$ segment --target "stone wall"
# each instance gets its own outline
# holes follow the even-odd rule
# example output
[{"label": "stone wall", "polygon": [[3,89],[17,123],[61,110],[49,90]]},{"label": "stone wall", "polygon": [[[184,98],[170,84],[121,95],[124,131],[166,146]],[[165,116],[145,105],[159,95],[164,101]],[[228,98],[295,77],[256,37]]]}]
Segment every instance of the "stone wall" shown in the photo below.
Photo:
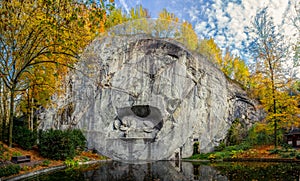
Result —
[{"label": "stone wall", "polygon": [[[94,148],[105,155],[116,160],[124,160],[128,161],[174,159],[191,156],[193,152],[193,143],[199,142],[201,152],[208,152],[213,150],[226,135],[233,121],[237,118],[249,127],[258,119],[254,104],[247,97],[245,92],[226,78],[222,72],[202,56],[188,51],[183,45],[168,39],[157,39],[144,35],[135,36],[109,36],[94,40],[83,54],[81,60],[77,66],[77,71],[72,77],[73,82],[72,89],[73,93],[72,98],[74,109],[70,123],[83,130],[87,138],[89,148]],[[51,120],[44,127],[51,126]]]}]

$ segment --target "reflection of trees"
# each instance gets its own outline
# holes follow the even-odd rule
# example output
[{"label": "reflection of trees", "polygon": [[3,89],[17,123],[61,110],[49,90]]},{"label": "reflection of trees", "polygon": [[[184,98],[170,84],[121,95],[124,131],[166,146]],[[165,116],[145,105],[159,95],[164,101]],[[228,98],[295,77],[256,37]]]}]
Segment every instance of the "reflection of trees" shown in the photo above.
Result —
[{"label": "reflection of trees", "polygon": [[260,163],[226,163],[218,164],[214,165],[214,169],[215,167],[221,174],[226,176],[229,180],[259,180],[264,177],[264,180],[298,180],[300,175],[300,165],[297,163],[266,163],[262,162]]}]

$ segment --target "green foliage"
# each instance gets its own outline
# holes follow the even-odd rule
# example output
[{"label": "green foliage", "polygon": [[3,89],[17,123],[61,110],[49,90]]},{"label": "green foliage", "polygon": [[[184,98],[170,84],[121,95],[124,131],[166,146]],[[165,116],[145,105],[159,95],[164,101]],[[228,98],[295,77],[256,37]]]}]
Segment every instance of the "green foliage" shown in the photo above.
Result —
[{"label": "green foliage", "polygon": [[292,145],[286,143],[282,143],[281,146],[283,149],[292,149]]},{"label": "green foliage", "polygon": [[226,145],[236,145],[242,143],[245,138],[247,134],[247,130],[245,126],[244,125],[240,123],[239,119],[235,119],[237,120],[234,120],[229,130],[228,131],[227,136],[226,136],[228,144]]},{"label": "green foliage", "polygon": [[22,156],[22,153],[18,152],[14,152],[13,151],[12,156]]},{"label": "green foliage", "polygon": [[10,156],[8,152],[7,152],[2,155],[0,155],[0,160],[6,161],[10,160]]},{"label": "green foliage", "polygon": [[79,153],[80,153],[85,149],[86,145],[86,139],[82,132],[80,131],[82,130],[76,129],[75,129],[71,131],[71,134],[73,142],[75,146],[76,151]]},{"label": "green foliage", "polygon": [[21,126],[17,126],[19,127],[15,127],[13,137],[13,141],[19,145],[21,147],[26,150],[30,150],[36,144],[37,136],[36,132],[30,130],[25,127]]},{"label": "green foliage", "polygon": [[90,161],[90,158],[86,156],[83,156],[81,159],[82,162],[85,162]]},{"label": "green foliage", "polygon": [[268,152],[271,154],[277,154],[281,151],[280,150],[276,148],[277,149],[273,149]]},{"label": "green foliage", "polygon": [[41,166],[49,166],[51,163],[51,161],[49,160],[44,160],[41,164]]},{"label": "green foliage", "polygon": [[233,151],[246,150],[251,148],[251,144],[248,143],[248,142],[244,142],[238,145],[229,146],[224,149],[224,151],[228,151],[229,152]]},{"label": "green foliage", "polygon": [[212,161],[219,160],[226,158],[235,158],[237,154],[238,154],[250,148],[251,148],[251,144],[244,142],[238,145],[228,146],[226,147],[224,143],[221,142],[219,146],[217,147],[218,149],[211,153],[206,153],[196,154],[191,157],[189,157],[189,159],[193,159],[208,160]]},{"label": "green foliage", "polygon": [[9,150],[2,145],[4,144],[0,144],[0,160],[6,161],[9,160],[9,154],[4,152],[8,151]]},{"label": "green foliage", "polygon": [[0,167],[0,178],[3,177],[9,176],[14,174],[18,174],[21,169],[22,168],[18,165],[14,164],[9,164],[11,165],[5,165],[7,166]]},{"label": "green foliage", "polygon": [[251,162],[253,163],[222,163],[214,164],[215,169],[217,169],[222,175],[227,177],[229,181],[230,180],[298,180],[298,178],[300,166],[298,163],[264,163],[266,162],[255,163]]},{"label": "green foliage", "polygon": [[223,151],[225,149],[226,145],[224,141],[221,141],[219,145],[215,147],[215,151]]},{"label": "green foliage", "polygon": [[31,168],[29,166],[25,165],[23,167],[22,165],[21,171],[27,171]]},{"label": "green foliage", "polygon": [[211,161],[220,160],[224,158],[228,158],[229,156],[228,152],[215,152],[213,153],[208,156],[209,161],[210,160]]},{"label": "green foliage", "polygon": [[295,157],[296,159],[300,160],[300,153],[297,153]]},{"label": "green foliage", "polygon": [[197,159],[204,160],[208,160],[208,156],[209,157],[211,153],[200,153],[202,154],[197,154],[193,155],[190,157],[188,158],[191,159]]},{"label": "green foliage", "polygon": [[83,150],[84,147],[86,142],[85,138],[79,130],[53,130],[51,129],[40,133],[40,142],[39,146],[40,154],[44,157],[56,160],[62,160],[71,159],[75,157],[77,153],[78,153]]},{"label": "green foliage", "polygon": [[64,164],[69,168],[75,168],[79,166],[79,161],[78,160],[68,159],[66,160],[65,160]]},{"label": "green foliage", "polygon": [[195,142],[193,145],[193,154],[199,154],[199,142]]},{"label": "green foliage", "polygon": [[269,151],[271,155],[272,154],[279,154],[281,158],[288,158],[292,159],[294,158],[299,159],[300,157],[300,152],[297,152],[297,150],[292,148],[284,147],[280,148],[282,149],[276,148]]},{"label": "green foliage", "polygon": [[265,132],[260,132],[257,134],[256,143],[256,144],[261,145],[266,144],[264,145],[272,143],[273,138],[271,138],[273,137]]},{"label": "green foliage", "polygon": [[5,152],[8,150],[2,145],[4,144],[0,144],[0,158],[4,153]]},{"label": "green foliage", "polygon": [[[246,139],[246,142],[252,145],[268,145],[272,143],[273,141],[273,136],[271,132],[267,130],[265,125],[257,124],[256,124],[249,130],[248,135]],[[262,126],[263,128],[263,129],[261,128]]]}]

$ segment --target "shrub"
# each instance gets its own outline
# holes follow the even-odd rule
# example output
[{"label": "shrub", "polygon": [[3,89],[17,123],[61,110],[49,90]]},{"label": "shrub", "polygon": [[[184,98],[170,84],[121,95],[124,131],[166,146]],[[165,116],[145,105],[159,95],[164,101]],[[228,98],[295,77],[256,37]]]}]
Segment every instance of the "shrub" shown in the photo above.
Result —
[{"label": "shrub", "polygon": [[259,132],[256,139],[256,144],[258,145],[262,145],[266,144],[266,145],[274,143],[273,142],[273,136],[268,134],[265,132]]},{"label": "shrub", "polygon": [[214,148],[214,151],[223,151],[225,149],[226,145],[224,141],[221,141],[219,145]]},{"label": "shrub", "polygon": [[49,160],[44,160],[41,164],[41,166],[46,166],[46,167],[50,165],[51,163],[51,161]]},{"label": "shrub", "polygon": [[3,145],[4,144],[0,144],[0,156],[3,156],[4,152],[8,151],[7,150]]},{"label": "shrub", "polygon": [[14,152],[13,151],[12,156],[22,156],[22,153],[18,152]]},{"label": "shrub", "polygon": [[300,160],[300,153],[296,153],[296,154],[295,158]]},{"label": "shrub", "polygon": [[242,124],[238,118],[234,120],[229,130],[228,131],[227,136],[226,134],[227,145],[234,145],[242,143],[242,142],[247,135],[247,129],[244,124]]},{"label": "shrub", "polygon": [[75,146],[76,151],[79,153],[83,151],[85,149],[86,145],[86,139],[82,132],[78,129],[73,129],[75,130],[68,130],[72,133],[70,133],[72,136],[73,142]]},{"label": "shrub", "polygon": [[9,176],[14,174],[18,174],[21,169],[22,168],[18,165],[14,164],[9,164],[11,165],[5,165],[7,166],[0,167],[0,178],[3,177]]},{"label": "shrub", "polygon": [[0,161],[5,161],[9,160],[9,154],[5,151],[8,151],[8,149],[3,146],[4,145],[0,143]]},{"label": "shrub", "polygon": [[256,124],[249,130],[248,135],[246,139],[247,142],[253,145],[268,145],[273,143],[273,133],[269,133],[271,132],[266,128],[267,126],[263,124]]},{"label": "shrub", "polygon": [[224,152],[215,152],[214,154],[216,159],[222,159],[226,157],[226,153]]},{"label": "shrub", "polygon": [[30,150],[36,143],[37,138],[37,134],[33,131],[30,130],[25,127],[21,126],[17,126],[19,127],[15,127],[14,131],[16,132],[13,134],[13,139],[15,143],[16,143],[21,147],[26,150]]},{"label": "shrub", "polygon": [[278,149],[273,149],[268,152],[271,154],[276,154],[280,153],[280,150]]},{"label": "shrub", "polygon": [[290,145],[286,143],[281,143],[282,148],[286,150],[291,149],[292,149],[292,145]]},{"label": "shrub", "polygon": [[64,160],[66,161],[64,162],[67,167],[71,168],[75,168],[79,166],[79,161],[78,160],[66,159],[68,160]]},{"label": "shrub", "polygon": [[208,157],[209,160],[213,162],[214,161],[217,159],[215,154],[210,154]]},{"label": "shrub", "polygon": [[198,154],[199,154],[199,142],[195,142],[193,145],[193,155]]},{"label": "shrub", "polygon": [[197,159],[204,160],[202,159],[207,160],[211,153],[199,153],[201,154],[196,154],[191,156],[191,157],[188,158],[190,159]]},{"label": "shrub", "polygon": [[241,144],[237,145],[229,146],[224,148],[226,149],[223,150],[231,152],[232,151],[247,150],[251,148],[251,144],[247,142],[242,142]]},{"label": "shrub", "polygon": [[53,129],[42,132],[41,132],[39,136],[40,136],[39,141],[40,141],[39,146],[40,154],[44,157],[56,160],[66,160],[67,158],[71,159],[75,157],[77,153],[83,149],[85,145],[86,141],[85,138],[80,131],[81,130],[64,130],[66,131],[58,130],[51,130]]}]

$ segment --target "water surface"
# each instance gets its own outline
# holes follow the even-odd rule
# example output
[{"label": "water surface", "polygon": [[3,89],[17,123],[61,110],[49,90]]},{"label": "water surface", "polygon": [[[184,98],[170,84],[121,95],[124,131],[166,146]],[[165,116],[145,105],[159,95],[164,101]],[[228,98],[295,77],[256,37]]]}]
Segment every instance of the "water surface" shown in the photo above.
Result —
[{"label": "water surface", "polygon": [[269,180],[300,181],[300,163],[270,163],[260,162],[256,163],[252,162],[238,162],[232,163],[224,162],[214,163],[192,162],[177,162],[161,161],[143,164],[132,164],[112,161],[114,162],[110,162],[100,163],[95,165],[74,170],[69,169],[28,179],[29,180],[49,181],[62,180],[70,181],[83,180],[111,181],[136,180],[149,180],[164,181],[191,180],[212,181],[241,180],[245,181],[248,180]]}]

